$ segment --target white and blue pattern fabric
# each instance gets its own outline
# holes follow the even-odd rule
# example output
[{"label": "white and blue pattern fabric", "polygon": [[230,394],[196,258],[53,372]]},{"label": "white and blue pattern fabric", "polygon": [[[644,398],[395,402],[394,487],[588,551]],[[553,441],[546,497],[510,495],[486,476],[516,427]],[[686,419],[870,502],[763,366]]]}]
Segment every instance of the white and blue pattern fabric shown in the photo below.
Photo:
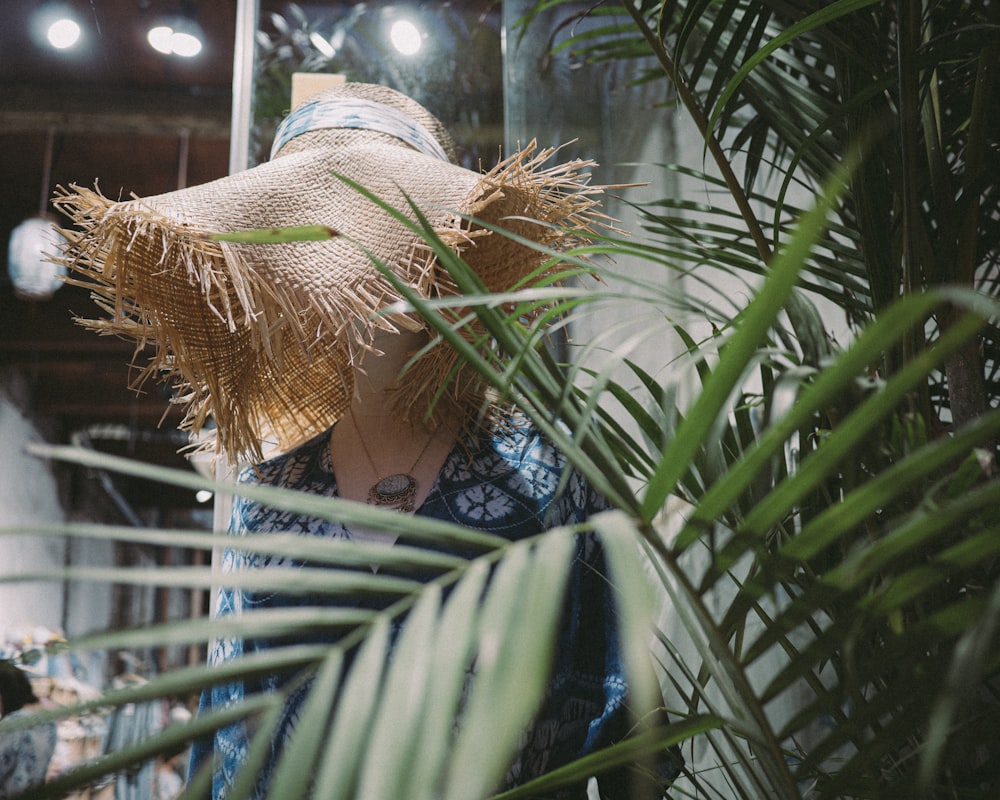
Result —
[{"label": "white and blue pattern fabric", "polygon": [[[618,644],[614,605],[598,540],[594,535],[581,535],[578,541],[558,637],[553,677],[542,708],[506,780],[511,788],[625,737],[631,724],[626,708],[627,690]],[[527,420],[517,418],[500,433],[463,438],[455,445],[418,515],[496,534],[513,541],[537,535],[554,526],[581,523],[608,505]],[[329,451],[329,430],[291,452],[244,472],[240,481],[280,486],[323,496],[335,496],[336,487]],[[351,532],[343,525],[266,507],[245,499],[236,499],[230,532],[236,535],[277,531],[350,540]],[[192,773],[212,760],[214,777],[212,800],[225,800],[248,751],[247,731],[241,723],[220,729],[212,741],[196,743],[192,757]],[[219,594],[219,616],[290,606],[377,608],[382,605],[357,598],[288,597],[222,588]],[[287,678],[272,676],[252,685],[244,682],[213,687],[202,695],[202,711],[229,707],[256,693],[277,689]],[[265,796],[269,777],[300,711],[301,696],[293,696],[286,704],[269,762],[259,777],[256,798]],[[269,647],[267,640],[220,640],[208,657],[215,666]],[[226,570],[269,567],[297,568],[303,565],[228,549],[223,560]],[[603,799],[626,798],[632,783],[620,773],[599,780]],[[666,752],[659,766],[658,784],[665,787],[678,771],[679,757]],[[588,796],[585,784],[557,795],[560,800],[583,800]],[[468,558],[476,555],[442,547],[436,550]]]},{"label": "white and blue pattern fabric", "polygon": [[[49,764],[57,744],[57,727],[54,721],[49,720],[36,726],[9,732],[0,733],[0,798],[19,796],[28,790],[40,788],[45,781]],[[11,719],[30,716],[32,712],[22,709],[4,716]]]},{"label": "white and blue pattern fabric", "polygon": [[271,159],[291,140],[305,133],[325,129],[353,129],[377,131],[391,135],[422,153],[446,162],[450,160],[439,142],[426,128],[401,111],[381,103],[359,98],[344,97],[324,100],[318,99],[305,102],[293,110],[279,125],[275,135],[270,154]]}]

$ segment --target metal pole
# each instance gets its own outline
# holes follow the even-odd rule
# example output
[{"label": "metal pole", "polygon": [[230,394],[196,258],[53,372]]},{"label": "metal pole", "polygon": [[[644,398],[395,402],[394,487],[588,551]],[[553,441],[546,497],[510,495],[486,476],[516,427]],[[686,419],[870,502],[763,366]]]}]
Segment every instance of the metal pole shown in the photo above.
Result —
[{"label": "metal pole", "polygon": [[253,108],[253,67],[255,46],[254,41],[259,15],[259,0],[237,0],[232,93],[232,108],[229,169],[230,174],[247,169],[249,165],[249,147]]}]

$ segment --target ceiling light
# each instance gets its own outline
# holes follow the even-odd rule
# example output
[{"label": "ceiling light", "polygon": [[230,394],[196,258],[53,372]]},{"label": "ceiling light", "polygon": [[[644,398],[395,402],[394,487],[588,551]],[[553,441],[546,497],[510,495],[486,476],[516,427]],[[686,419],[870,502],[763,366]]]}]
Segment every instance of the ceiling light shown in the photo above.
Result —
[{"label": "ceiling light", "polygon": [[147,34],[147,40],[152,47],[160,53],[188,58],[198,55],[203,47],[203,31],[195,20],[184,17],[174,17],[168,21],[150,28]]},{"label": "ceiling light", "polygon": [[412,55],[420,50],[422,43],[422,34],[415,24],[408,20],[403,19],[393,22],[390,31],[390,39],[394,47],[403,55]]},{"label": "ceiling light", "polygon": [[29,30],[32,39],[39,48],[50,48],[62,51],[69,49],[80,43],[84,33],[77,14],[67,3],[57,0],[48,0],[40,4],[31,14]]},{"label": "ceiling light", "polygon": [[48,26],[46,34],[47,39],[50,45],[55,48],[60,50],[67,49],[75,45],[79,40],[81,36],[81,29],[79,24],[74,20],[67,17],[63,17],[54,21]]},{"label": "ceiling light", "polygon": [[159,52],[167,55],[172,54],[171,38],[173,34],[173,29],[167,25],[159,25],[150,28],[147,34],[147,41],[153,48]]},{"label": "ceiling light", "polygon": [[175,30],[171,38],[171,41],[174,54],[182,57],[194,57],[201,51],[203,46],[200,38],[194,34]]}]

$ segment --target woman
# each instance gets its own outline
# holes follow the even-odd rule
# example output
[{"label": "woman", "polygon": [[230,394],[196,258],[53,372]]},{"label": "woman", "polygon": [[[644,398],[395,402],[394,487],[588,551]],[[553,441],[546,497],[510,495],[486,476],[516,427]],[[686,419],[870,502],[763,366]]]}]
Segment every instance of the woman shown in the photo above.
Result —
[{"label": "woman", "polygon": [[[9,732],[0,727],[0,798],[13,797],[44,783],[49,763],[57,743],[57,728],[54,720]],[[42,707],[35,693],[28,677],[22,670],[10,661],[0,661],[0,720],[27,717]]]},{"label": "woman", "polygon": [[[106,299],[115,316],[90,325],[158,343],[150,371],[166,369],[186,384],[187,424],[197,430],[211,413],[225,454],[248,456],[255,466],[242,472],[241,483],[279,486],[387,507],[519,540],[557,525],[582,522],[607,505],[525,418],[495,403],[483,379],[461,363],[455,351],[431,339],[421,318],[391,311],[408,289],[425,298],[459,297],[459,289],[428,246],[378,200],[432,231],[463,257],[489,292],[546,278],[547,249],[574,247],[601,218],[579,163],[543,166],[553,153],[520,152],[484,176],[453,165],[452,143],[440,122],[413,100],[384,87],[350,84],[323,92],[291,113],[278,129],[270,162],[213,184],[119,205],[77,187],[58,201],[85,230],[72,237],[66,262]],[[596,539],[580,536],[557,642],[553,676],[544,703],[508,774],[506,785],[517,785],[624,737],[630,727],[611,596]],[[237,496],[231,529],[233,535],[276,531],[393,544],[393,537],[267,507]],[[238,723],[195,747],[194,767],[213,759],[215,800],[227,797],[249,747],[246,729]],[[275,244],[216,244],[208,233],[320,224],[333,233],[330,241]],[[218,599],[220,616],[291,605],[319,606],[329,601],[223,588]],[[268,675],[259,682],[221,685],[203,695],[203,709],[227,707],[256,692],[278,689],[286,679]],[[306,687],[287,702],[268,765],[257,778],[261,797],[298,714]],[[217,665],[272,646],[268,640],[225,639],[214,648],[209,660]],[[223,557],[226,570],[302,565],[248,554],[233,547]],[[654,781],[659,793],[678,768],[673,757],[665,753]],[[624,796],[629,783],[615,775],[600,782],[605,797]],[[282,454],[262,462],[261,440],[277,438]],[[335,605],[381,607],[361,598],[335,598]],[[492,230],[494,226],[541,246],[541,250]],[[586,787],[576,787],[564,796],[582,799]]]}]

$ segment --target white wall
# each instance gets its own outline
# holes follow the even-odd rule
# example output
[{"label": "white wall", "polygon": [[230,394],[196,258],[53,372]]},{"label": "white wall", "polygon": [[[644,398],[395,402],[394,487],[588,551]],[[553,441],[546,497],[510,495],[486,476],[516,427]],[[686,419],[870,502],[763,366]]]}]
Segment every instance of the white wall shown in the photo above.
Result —
[{"label": "white wall", "polygon": [[[0,579],[60,569],[67,564],[108,566],[113,562],[111,543],[70,539],[60,536],[43,537],[27,535],[30,529],[58,526],[67,521],[67,514],[61,504],[58,483],[50,463],[25,452],[27,443],[43,441],[43,435],[24,412],[26,391],[15,373],[4,372],[0,379],[0,506]],[[45,630],[71,637],[106,627],[111,617],[111,587],[102,583],[53,581],[13,582],[0,581],[0,651],[10,652],[10,647],[27,637],[44,644]],[[70,669],[78,679],[100,686],[103,679],[103,659],[100,654],[76,654],[50,663],[38,664],[39,671],[65,676]]]},{"label": "white wall", "polygon": [[[0,450],[4,455],[0,462],[0,527],[5,533],[0,539],[0,577],[61,567],[67,551],[64,538],[42,538],[29,536],[7,535],[7,531],[63,523],[65,515],[59,501],[56,479],[47,463],[24,452],[26,444],[41,438],[32,423],[18,408],[9,386],[0,386]],[[63,616],[63,592],[61,583],[6,583],[0,583],[0,630],[6,639],[13,630],[43,626],[54,630],[61,627]]]}]

